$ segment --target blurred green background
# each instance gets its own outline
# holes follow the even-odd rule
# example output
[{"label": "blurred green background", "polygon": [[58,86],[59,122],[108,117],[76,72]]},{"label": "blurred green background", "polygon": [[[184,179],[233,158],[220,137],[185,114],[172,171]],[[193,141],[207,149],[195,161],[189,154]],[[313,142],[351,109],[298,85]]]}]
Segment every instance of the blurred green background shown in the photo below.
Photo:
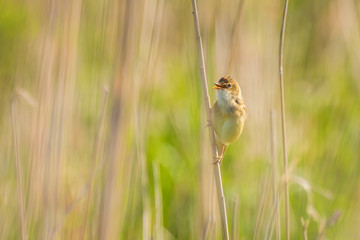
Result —
[{"label": "blurred green background", "polygon": [[[221,239],[220,224],[203,100],[192,14],[191,1],[173,0],[121,0],[70,0],[60,1],[0,0],[0,239]],[[304,239],[301,218],[308,222],[307,235],[309,239],[360,239],[360,201],[360,2],[355,0],[290,0],[284,54],[284,73],[288,150],[290,173],[290,205],[291,239]],[[241,138],[229,147],[221,167],[231,239],[285,239],[282,155],[278,69],[278,50],[283,2],[267,0],[253,1],[241,0],[208,1],[198,0],[198,6],[210,95],[213,104],[217,97],[210,86],[224,75],[230,75],[239,82],[248,112],[248,118]],[[276,142],[271,141],[270,110],[275,113]],[[276,227],[277,212],[273,201],[278,198],[280,227]],[[276,165],[271,161],[271,142],[276,149]]]}]

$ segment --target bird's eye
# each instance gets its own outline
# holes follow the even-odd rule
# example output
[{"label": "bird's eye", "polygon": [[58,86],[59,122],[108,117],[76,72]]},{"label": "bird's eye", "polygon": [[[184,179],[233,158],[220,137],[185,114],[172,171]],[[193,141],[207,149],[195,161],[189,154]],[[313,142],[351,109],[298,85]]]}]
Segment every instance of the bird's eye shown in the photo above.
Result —
[{"label": "bird's eye", "polygon": [[230,88],[231,86],[231,84],[227,84],[227,87]]}]

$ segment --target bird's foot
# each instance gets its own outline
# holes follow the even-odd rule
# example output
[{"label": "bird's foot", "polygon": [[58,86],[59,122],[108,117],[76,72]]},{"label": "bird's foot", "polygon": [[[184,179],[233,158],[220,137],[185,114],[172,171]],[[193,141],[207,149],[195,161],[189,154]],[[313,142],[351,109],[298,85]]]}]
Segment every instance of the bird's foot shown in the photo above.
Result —
[{"label": "bird's foot", "polygon": [[207,125],[204,127],[207,128],[209,127],[212,126],[212,124],[210,120],[207,120]]},{"label": "bird's foot", "polygon": [[212,163],[213,165],[217,164],[221,164],[222,160],[223,160],[223,156],[218,156],[213,158],[217,160]]}]

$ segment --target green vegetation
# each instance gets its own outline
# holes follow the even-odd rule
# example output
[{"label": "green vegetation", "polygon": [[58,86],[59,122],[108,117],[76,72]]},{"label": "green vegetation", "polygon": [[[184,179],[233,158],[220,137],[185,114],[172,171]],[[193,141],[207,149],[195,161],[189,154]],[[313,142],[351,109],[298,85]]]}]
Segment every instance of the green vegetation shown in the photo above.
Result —
[{"label": "green vegetation", "polygon": [[[30,239],[148,239],[201,239],[221,239],[220,222],[211,162],[209,141],[202,95],[190,1],[153,0],[149,1],[54,1],[0,0],[0,239],[21,239],[23,233]],[[360,205],[360,53],[360,4],[355,0],[290,0],[284,54],[284,75],[290,183],[290,205],[291,239],[304,239],[301,219],[310,220],[307,230],[308,239],[360,239]],[[248,118],[241,138],[229,147],[221,166],[231,236],[233,219],[237,216],[235,239],[265,239],[271,234],[276,240],[272,178],[270,110],[276,113],[276,140],[281,239],[285,238],[283,183],[283,164],[281,151],[280,106],[278,71],[278,49],[283,1],[244,1],[242,7],[236,0],[216,1],[198,1],[198,5],[209,85],[225,74],[238,79],[248,112]],[[16,167],[13,125],[17,128],[21,166]],[[24,212],[20,209],[19,192],[23,195]],[[216,97],[214,91],[209,87],[212,103]],[[232,210],[234,202],[238,204],[237,212]],[[11,105],[15,110],[15,119],[11,115]],[[23,184],[19,188],[19,176]]]}]

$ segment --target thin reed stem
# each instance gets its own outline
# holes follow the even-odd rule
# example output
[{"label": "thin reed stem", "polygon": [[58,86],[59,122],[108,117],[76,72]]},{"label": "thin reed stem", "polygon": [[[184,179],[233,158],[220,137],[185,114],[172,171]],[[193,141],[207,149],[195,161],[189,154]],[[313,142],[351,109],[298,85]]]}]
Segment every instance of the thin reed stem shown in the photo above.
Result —
[{"label": "thin reed stem", "polygon": [[24,207],[23,196],[22,177],[21,173],[22,173],[21,167],[20,156],[19,144],[17,134],[16,114],[15,97],[11,100],[11,111],[12,121],[13,137],[13,141],[15,153],[15,158],[16,168],[18,187],[18,199],[20,207],[21,228],[22,240],[27,239],[26,228],[25,212]]},{"label": "thin reed stem", "polygon": [[[192,0],[192,4],[194,25],[197,43],[198,55],[200,67],[200,71],[202,87],[203,94],[207,117],[207,122],[211,123],[211,108],[210,99],[208,91],[206,72],[204,60],[203,50],[200,33],[200,30],[196,0]],[[228,225],[227,221],[226,208],[225,198],[223,192],[222,181],[221,177],[220,164],[214,164],[214,170],[217,192],[219,208],[221,220],[222,238],[228,240],[229,238]],[[212,158],[211,163],[215,159],[217,159],[218,155],[216,147],[215,136],[214,131],[212,126],[213,125],[209,124],[209,136],[211,145],[212,153]]]},{"label": "thin reed stem", "polygon": [[160,169],[157,163],[153,162],[152,166],[153,166],[154,189],[155,201],[155,231],[154,229],[155,235],[155,239],[159,240],[163,240],[164,239],[163,232],[163,213],[162,194],[162,190],[160,174]]},{"label": "thin reed stem", "polygon": [[280,35],[279,52],[279,70],[280,84],[281,104],[281,108],[282,130],[282,135],[283,153],[284,169],[285,181],[284,186],[285,192],[284,190],[285,204],[285,216],[286,240],[290,240],[290,227],[289,204],[289,190],[288,171],[287,173],[288,168],[287,149],[286,132],[285,109],[284,91],[283,74],[283,55],[284,41],[286,25],[287,12],[288,8],[288,0],[285,0],[284,3],[283,15],[282,19],[282,23]]},{"label": "thin reed stem", "polygon": [[[275,228],[276,232],[275,239],[279,240],[281,239],[280,222],[280,216],[279,209],[276,205],[278,204],[279,200],[279,196],[277,186],[278,182],[277,155],[276,148],[277,150],[276,144],[277,140],[276,133],[276,115],[274,110],[271,110],[270,113],[271,136],[271,151],[272,173],[273,177],[272,181],[273,185],[273,208],[276,209],[275,216]],[[271,230],[272,232],[272,227]]]},{"label": "thin reed stem", "polygon": [[239,201],[238,197],[235,197],[233,200],[232,217],[232,222],[231,235],[230,235],[232,240],[238,239],[238,209]]},{"label": "thin reed stem", "polygon": [[280,194],[278,190],[279,177],[278,176],[277,155],[276,148],[277,150],[276,142],[277,144],[276,129],[276,115],[274,110],[270,110],[270,118],[271,136],[270,140],[271,146],[271,153],[272,175],[272,185],[273,185],[272,189],[273,193],[272,206],[272,211],[271,215],[266,231],[265,239],[274,239],[272,238],[274,226],[275,223],[275,239],[280,240],[281,238],[280,218],[279,207],[279,198]]},{"label": "thin reed stem", "polygon": [[84,238],[85,234],[86,222],[87,224],[88,218],[88,213],[90,210],[90,193],[92,190],[93,182],[97,173],[99,169],[103,164],[104,159],[103,158],[100,162],[96,163],[97,158],[98,160],[98,155],[100,151],[100,138],[101,140],[103,134],[104,122],[106,106],[107,101],[109,92],[108,86],[104,86],[104,91],[103,99],[100,112],[98,119],[96,130],[93,150],[91,158],[91,163],[95,165],[95,166],[92,171],[91,175],[87,183],[87,187],[88,187],[86,191],[87,197],[85,211],[85,215],[83,224],[82,229],[82,238]]},{"label": "thin reed stem", "polygon": [[240,0],[238,4],[238,7],[234,22],[232,27],[230,45],[230,52],[228,57],[227,66],[227,72],[229,72],[231,71],[234,60],[239,48],[239,46],[238,41],[239,41],[238,37],[240,28],[239,27],[241,23],[242,16],[244,5],[245,0]]},{"label": "thin reed stem", "polygon": [[310,217],[308,220],[304,220],[304,218],[301,218],[301,222],[303,229],[303,236],[304,240],[308,240],[307,231],[307,229],[309,225]]},{"label": "thin reed stem", "polygon": [[266,207],[268,202],[268,199],[269,191],[271,184],[271,180],[270,182],[271,177],[270,168],[265,174],[265,178],[263,183],[262,184],[261,195],[259,203],[258,215],[257,216],[254,234],[252,240],[260,239],[259,235],[261,234],[261,229],[265,219],[265,213],[267,209]]},{"label": "thin reed stem", "polygon": [[[98,229],[98,234],[97,238],[102,239],[109,239],[112,221],[111,221],[113,202],[114,187],[117,167],[119,162],[116,160],[122,158],[124,153],[121,148],[123,147],[124,135],[123,129],[125,128],[125,118],[122,113],[124,104],[122,100],[125,96],[128,97],[129,92],[122,94],[127,87],[125,84],[128,74],[129,65],[131,61],[130,55],[131,43],[130,39],[131,25],[133,18],[133,1],[127,0],[124,3],[124,17],[122,20],[122,31],[118,31],[117,33],[120,40],[116,48],[117,51],[121,53],[117,55],[116,62],[116,68],[111,88],[113,98],[109,129],[110,133],[109,140],[108,138],[109,143],[107,151],[107,167],[105,171],[100,211],[100,223]],[[125,165],[125,161],[121,161],[123,170]],[[116,7],[116,1],[113,1],[114,7]],[[118,155],[119,152],[123,155]],[[119,202],[117,204],[122,205]]]}]

